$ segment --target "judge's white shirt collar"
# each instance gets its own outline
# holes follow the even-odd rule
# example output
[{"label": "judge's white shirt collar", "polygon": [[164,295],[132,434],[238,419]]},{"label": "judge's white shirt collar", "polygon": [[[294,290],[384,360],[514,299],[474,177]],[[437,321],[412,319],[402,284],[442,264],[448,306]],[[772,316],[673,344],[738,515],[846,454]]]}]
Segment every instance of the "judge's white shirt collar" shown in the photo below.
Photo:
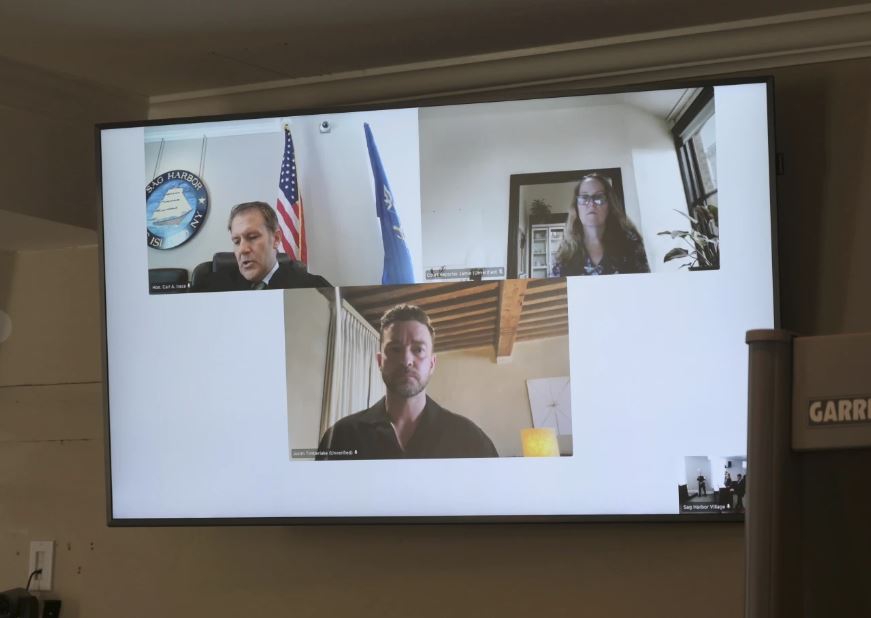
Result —
[{"label": "judge's white shirt collar", "polygon": [[271,270],[264,276],[262,280],[264,284],[268,285],[271,279],[278,269],[279,265],[276,255],[276,260]]}]

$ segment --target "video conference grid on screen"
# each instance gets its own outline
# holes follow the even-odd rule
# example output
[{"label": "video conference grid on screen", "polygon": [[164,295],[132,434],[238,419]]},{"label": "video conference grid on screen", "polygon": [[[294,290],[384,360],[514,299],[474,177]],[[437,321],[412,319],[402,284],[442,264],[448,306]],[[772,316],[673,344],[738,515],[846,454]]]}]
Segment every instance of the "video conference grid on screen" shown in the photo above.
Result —
[{"label": "video conference grid on screen", "polygon": [[747,84],[453,106],[105,129],[101,133],[113,519],[546,515],[635,515],[742,512],[746,505],[746,329],[774,326],[767,85]]}]

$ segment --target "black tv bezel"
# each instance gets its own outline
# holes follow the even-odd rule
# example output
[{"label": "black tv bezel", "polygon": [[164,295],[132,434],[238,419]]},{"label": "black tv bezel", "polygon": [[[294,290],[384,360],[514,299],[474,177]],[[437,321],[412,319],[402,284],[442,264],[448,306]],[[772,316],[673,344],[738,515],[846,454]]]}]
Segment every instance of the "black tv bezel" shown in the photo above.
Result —
[{"label": "black tv bezel", "polygon": [[660,90],[699,88],[749,84],[765,84],[767,92],[768,145],[773,309],[773,328],[781,329],[780,276],[778,254],[778,209],[776,179],[776,143],[773,75],[758,76],[659,81],[601,88],[566,89],[562,92],[525,90],[521,93],[509,92],[497,88],[473,95],[434,99],[420,98],[389,104],[367,104],[257,112],[99,123],[95,125],[97,199],[100,217],[98,224],[101,316],[101,363],[103,371],[103,412],[104,418],[106,511],[108,527],[204,527],[229,526],[342,525],[437,524],[524,524],[657,523],[662,524],[699,523],[712,524],[721,523],[744,524],[745,513],[603,514],[421,516],[355,516],[184,518],[116,518],[113,513],[109,395],[110,385],[109,370],[105,267],[104,209],[102,171],[102,130],[260,119],[267,118],[459,105],[616,94]]}]

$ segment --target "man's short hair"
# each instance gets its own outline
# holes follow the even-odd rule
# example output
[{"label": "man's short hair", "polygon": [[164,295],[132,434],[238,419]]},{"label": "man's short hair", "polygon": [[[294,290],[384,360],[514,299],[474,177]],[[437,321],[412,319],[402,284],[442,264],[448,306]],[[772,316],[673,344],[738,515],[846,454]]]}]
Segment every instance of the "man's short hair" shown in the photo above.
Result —
[{"label": "man's short hair", "polygon": [[256,210],[260,212],[263,217],[266,227],[273,235],[277,232],[279,224],[275,210],[267,203],[259,201],[236,204],[231,210],[228,221],[228,231],[231,230],[232,222],[236,216],[252,210]]},{"label": "man's short hair", "polygon": [[430,333],[433,343],[435,339],[435,332],[430,319],[426,312],[418,306],[409,304],[401,304],[393,307],[385,312],[380,319],[380,327],[379,331],[382,341],[385,330],[391,325],[396,322],[405,321],[416,321],[426,326]]}]

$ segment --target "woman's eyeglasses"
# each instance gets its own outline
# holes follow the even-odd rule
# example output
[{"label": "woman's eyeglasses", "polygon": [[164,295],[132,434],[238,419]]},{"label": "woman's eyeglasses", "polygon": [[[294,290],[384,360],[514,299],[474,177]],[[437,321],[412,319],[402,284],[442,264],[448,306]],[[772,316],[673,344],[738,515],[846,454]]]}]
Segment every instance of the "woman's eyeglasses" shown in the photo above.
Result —
[{"label": "woman's eyeglasses", "polygon": [[593,195],[585,194],[579,194],[577,197],[577,204],[580,206],[589,206],[591,203],[597,207],[601,206],[609,201],[606,194],[602,193],[598,193]]}]

